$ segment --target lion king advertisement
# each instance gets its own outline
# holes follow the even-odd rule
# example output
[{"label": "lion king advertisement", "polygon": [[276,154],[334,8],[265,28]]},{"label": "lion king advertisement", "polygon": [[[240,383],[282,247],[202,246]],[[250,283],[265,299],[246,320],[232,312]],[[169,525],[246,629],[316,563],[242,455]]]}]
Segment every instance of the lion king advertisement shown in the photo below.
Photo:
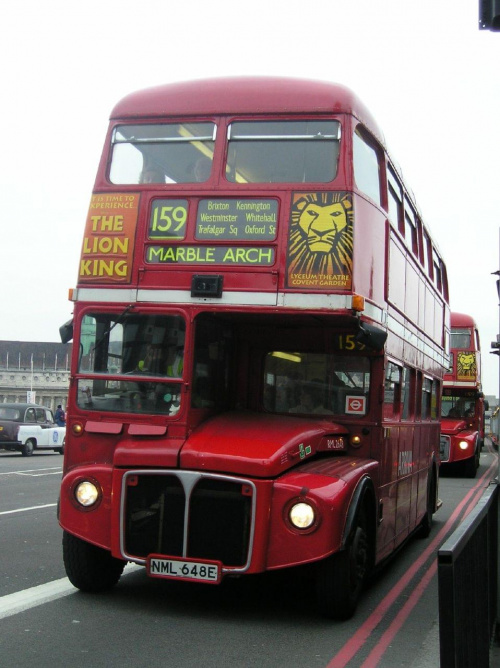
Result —
[{"label": "lion king advertisement", "polygon": [[476,356],[474,352],[457,352],[457,380],[468,381],[475,381],[477,373]]},{"label": "lion king advertisement", "polygon": [[351,193],[343,192],[317,192],[315,193],[294,193],[292,197],[291,217],[287,249],[287,288],[293,288],[324,290],[351,290],[353,246],[353,205]]}]

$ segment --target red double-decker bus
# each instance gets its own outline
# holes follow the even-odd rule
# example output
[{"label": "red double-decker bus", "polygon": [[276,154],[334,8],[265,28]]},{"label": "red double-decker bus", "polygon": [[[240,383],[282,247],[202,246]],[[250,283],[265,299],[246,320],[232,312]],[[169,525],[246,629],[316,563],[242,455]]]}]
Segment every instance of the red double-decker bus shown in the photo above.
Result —
[{"label": "red double-decker bus", "polygon": [[72,584],[85,591],[100,591],[116,584],[127,561],[143,565],[150,576],[216,584],[225,578],[301,565],[315,572],[318,607],[326,616],[344,618],[352,614],[369,573],[417,530],[428,535],[437,503],[439,452],[439,409],[449,318],[446,270],[439,253],[369,111],[347,88],[326,83],[277,78],[239,78],[171,84],[132,94],[117,104],[113,111],[87,218],[77,286],[73,291],[74,319],[61,328],[62,340],[74,340],[60,509],[65,567]]},{"label": "red double-decker bus", "polygon": [[479,466],[480,452],[484,442],[484,414],[488,407],[482,391],[481,380],[480,339],[476,323],[470,315],[451,312],[451,342],[450,365],[444,376],[441,410],[442,423],[441,428],[441,463],[445,468],[454,469],[460,468],[465,476],[474,478]]}]

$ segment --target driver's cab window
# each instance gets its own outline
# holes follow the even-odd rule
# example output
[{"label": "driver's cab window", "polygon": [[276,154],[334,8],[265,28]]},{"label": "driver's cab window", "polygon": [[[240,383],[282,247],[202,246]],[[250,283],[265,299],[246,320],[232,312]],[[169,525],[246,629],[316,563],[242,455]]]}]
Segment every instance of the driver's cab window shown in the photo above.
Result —
[{"label": "driver's cab window", "polygon": [[97,313],[86,315],[81,322],[78,391],[78,404],[81,408],[100,411],[163,414],[175,417],[181,409],[184,367],[185,322],[180,315],[161,315],[130,312],[127,310],[121,313]]}]

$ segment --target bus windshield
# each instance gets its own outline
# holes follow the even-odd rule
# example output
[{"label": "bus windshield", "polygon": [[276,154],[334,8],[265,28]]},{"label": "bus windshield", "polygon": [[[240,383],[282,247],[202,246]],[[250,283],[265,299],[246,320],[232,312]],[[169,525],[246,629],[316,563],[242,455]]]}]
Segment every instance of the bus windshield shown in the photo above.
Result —
[{"label": "bus windshield", "polygon": [[[264,408],[271,412],[281,412],[307,414],[344,414],[352,412],[363,414],[367,412],[367,403],[370,384],[370,363],[368,357],[294,352],[274,351],[267,354],[265,364]],[[350,410],[353,399],[357,399],[356,410]]]},{"label": "bus windshield", "polygon": [[81,376],[78,380],[78,406],[87,409],[118,412],[176,414],[180,407],[180,395],[183,367],[185,324],[180,316],[97,313],[85,316],[82,321],[80,344],[80,354],[78,371]]},{"label": "bus windshield", "polygon": [[336,177],[339,151],[340,122],[332,120],[274,121],[235,122],[230,125],[228,132],[228,153],[226,169],[226,176],[229,181],[243,183],[316,182],[330,182]]},{"label": "bus windshield", "polygon": [[441,417],[462,418],[469,418],[474,416],[475,412],[475,404],[474,397],[466,397],[462,395],[442,395],[441,413]]}]

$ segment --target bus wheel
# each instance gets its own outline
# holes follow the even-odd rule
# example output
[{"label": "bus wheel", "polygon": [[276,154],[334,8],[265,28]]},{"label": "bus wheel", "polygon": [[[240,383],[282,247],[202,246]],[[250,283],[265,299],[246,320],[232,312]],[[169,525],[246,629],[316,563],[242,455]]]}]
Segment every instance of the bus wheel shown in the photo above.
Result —
[{"label": "bus wheel", "polygon": [[111,589],[119,580],[126,562],[112,557],[110,552],[86,542],[64,531],[63,536],[63,558],[67,575],[71,583],[81,591],[95,593]]},{"label": "bus wheel", "polygon": [[32,456],[33,453],[35,448],[35,441],[32,439],[28,439],[22,446],[21,450],[22,456],[27,457]]},{"label": "bus wheel", "polygon": [[349,619],[354,613],[365,581],[369,573],[370,559],[369,539],[363,514],[358,519],[355,529],[348,544],[344,550],[332,555],[318,564],[318,568],[316,580],[316,599],[319,610],[326,617],[339,620]]},{"label": "bus wheel", "polygon": [[477,470],[479,467],[480,454],[478,448],[476,448],[474,456],[464,461],[462,465],[463,467],[463,472],[466,478],[475,478],[476,476]]}]

